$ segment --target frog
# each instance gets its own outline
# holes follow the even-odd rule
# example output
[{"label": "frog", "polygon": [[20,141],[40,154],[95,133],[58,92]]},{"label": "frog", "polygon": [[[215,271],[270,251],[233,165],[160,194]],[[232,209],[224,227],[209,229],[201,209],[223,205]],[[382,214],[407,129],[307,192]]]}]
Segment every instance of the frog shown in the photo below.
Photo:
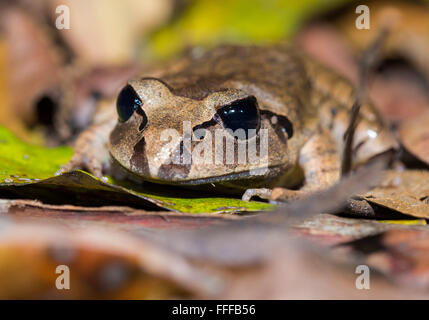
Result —
[{"label": "frog", "polygon": [[[116,101],[105,101],[90,127],[79,136],[75,144],[75,153],[70,161],[58,173],[84,168],[99,177],[109,175],[143,184],[147,183],[188,188],[220,194],[237,194],[247,201],[255,197],[275,201],[291,201],[332,186],[340,179],[344,135],[350,120],[350,111],[355,100],[355,89],[349,81],[305,55],[300,49],[290,44],[281,43],[269,45],[221,45],[206,51],[197,50],[162,69],[129,80],[118,94]],[[357,167],[377,156],[397,149],[397,142],[371,103],[363,103],[361,109],[353,146],[353,166]]]}]

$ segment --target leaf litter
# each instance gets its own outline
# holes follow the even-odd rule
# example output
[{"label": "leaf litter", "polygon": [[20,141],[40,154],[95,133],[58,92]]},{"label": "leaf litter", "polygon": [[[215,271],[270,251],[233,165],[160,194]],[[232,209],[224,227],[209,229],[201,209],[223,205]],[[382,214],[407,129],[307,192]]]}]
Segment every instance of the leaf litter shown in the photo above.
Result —
[{"label": "leaf litter", "polygon": [[[366,263],[400,284],[427,289],[427,229],[425,225],[428,212],[427,171],[406,170],[402,172],[389,171],[381,184],[370,190],[362,176],[357,176],[320,195],[256,216],[224,215],[230,213],[256,212],[276,208],[266,203],[244,203],[237,199],[204,197],[178,197],[137,188],[115,181],[104,182],[83,171],[77,171],[54,177],[55,171],[71,157],[71,148],[48,149],[23,144],[0,127],[0,162],[5,165],[0,168],[0,194],[8,199],[0,200],[0,237],[0,280],[2,284],[1,297],[31,297],[95,298],[214,298],[307,298],[310,291],[315,298],[428,298],[426,293],[402,290],[376,275],[372,279],[370,292],[357,293],[353,285],[355,263]],[[426,163],[425,127],[422,121],[400,124],[401,141],[407,150]],[[53,281],[52,270],[59,262],[72,264],[77,273],[73,289],[67,293],[51,290]],[[352,219],[320,212],[344,213],[342,206],[351,194],[357,194],[349,203],[352,217],[369,219]],[[31,272],[22,269],[30,263],[35,267]],[[75,46],[85,47],[85,43],[75,42]],[[123,54],[112,47],[111,52]],[[24,275],[23,282],[15,282]],[[20,199],[38,199],[44,202]]]}]

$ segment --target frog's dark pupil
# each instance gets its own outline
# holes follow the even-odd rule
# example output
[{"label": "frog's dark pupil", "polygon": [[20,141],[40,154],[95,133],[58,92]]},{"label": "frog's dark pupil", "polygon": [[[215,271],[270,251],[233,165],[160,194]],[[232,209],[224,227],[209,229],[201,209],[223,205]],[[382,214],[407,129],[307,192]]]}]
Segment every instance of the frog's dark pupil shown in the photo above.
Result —
[{"label": "frog's dark pupil", "polygon": [[234,131],[238,129],[244,129],[247,136],[249,134],[248,129],[258,129],[259,123],[259,113],[256,98],[252,96],[243,99],[237,100],[228,105],[223,107],[218,110],[218,114],[222,121],[225,127],[230,129]]},{"label": "frog's dark pupil", "polygon": [[126,85],[121,91],[118,96],[117,101],[117,110],[119,118],[119,121],[124,122],[128,120],[132,116],[136,109],[142,105],[142,101],[134,90],[130,85]]}]

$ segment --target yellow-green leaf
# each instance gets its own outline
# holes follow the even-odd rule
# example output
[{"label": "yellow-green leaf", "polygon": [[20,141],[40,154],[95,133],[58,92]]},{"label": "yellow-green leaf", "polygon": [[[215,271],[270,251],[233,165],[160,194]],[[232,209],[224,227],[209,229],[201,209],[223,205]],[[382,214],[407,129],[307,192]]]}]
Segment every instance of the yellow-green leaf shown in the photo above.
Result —
[{"label": "yellow-green leaf", "polygon": [[56,171],[69,160],[73,152],[70,147],[46,148],[23,143],[7,130],[0,126],[0,193],[6,196],[12,197],[38,199],[52,203],[73,203],[92,206],[118,204],[138,207],[163,208],[179,212],[194,213],[233,213],[265,210],[274,207],[266,203],[256,202],[247,202],[232,198],[222,198],[209,195],[201,197],[184,190],[146,183],[137,185],[130,182],[116,181],[110,178],[109,182],[105,182],[84,171],[73,171],[54,177]]}]

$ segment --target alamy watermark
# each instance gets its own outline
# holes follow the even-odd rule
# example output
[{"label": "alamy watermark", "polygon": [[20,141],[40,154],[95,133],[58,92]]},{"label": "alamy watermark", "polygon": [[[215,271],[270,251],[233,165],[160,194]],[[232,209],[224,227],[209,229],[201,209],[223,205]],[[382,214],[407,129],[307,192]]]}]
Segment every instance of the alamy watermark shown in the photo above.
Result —
[{"label": "alamy watermark", "polygon": [[58,290],[69,290],[70,288],[70,270],[68,266],[64,265],[58,265],[56,268],[55,273],[60,275],[56,278],[55,285]]},{"label": "alamy watermark", "polygon": [[355,23],[356,28],[360,30],[365,29],[367,30],[370,29],[370,10],[368,6],[366,5],[360,5],[356,7],[355,13],[360,15],[356,18]]},{"label": "alamy watermark", "polygon": [[70,29],[70,8],[66,5],[61,5],[57,6],[55,11],[58,16],[57,17],[55,23],[55,25],[58,30],[62,30],[66,29],[66,30]]},{"label": "alamy watermark", "polygon": [[[258,169],[250,169],[250,174],[260,175],[265,174],[268,169],[268,129],[252,129],[246,130],[242,129],[238,129],[234,131],[230,129],[215,129],[212,135],[212,131],[202,128],[197,129],[193,131],[191,125],[191,121],[183,121],[183,132],[182,136],[176,129],[171,128],[161,131],[160,140],[165,143],[162,150],[174,150],[180,154],[171,154],[170,158],[166,160],[165,164],[187,165],[190,164],[219,165],[238,164],[248,164]],[[179,150],[176,148],[178,141],[181,141],[182,146]]]},{"label": "alamy watermark", "polygon": [[360,275],[356,278],[355,285],[358,290],[369,290],[370,288],[370,270],[368,266],[366,265],[358,265],[355,270],[355,273]]}]

